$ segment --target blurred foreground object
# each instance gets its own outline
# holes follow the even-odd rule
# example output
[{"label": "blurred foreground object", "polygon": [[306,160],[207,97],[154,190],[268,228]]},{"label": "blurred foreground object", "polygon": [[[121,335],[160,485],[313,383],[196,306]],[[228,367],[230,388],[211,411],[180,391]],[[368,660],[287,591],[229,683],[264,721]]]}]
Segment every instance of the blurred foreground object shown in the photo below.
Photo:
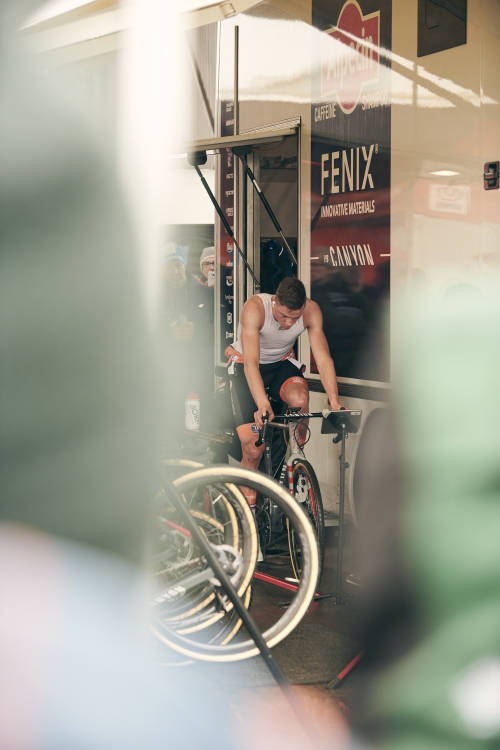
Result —
[{"label": "blurred foreground object", "polygon": [[[193,686],[189,677],[162,673],[147,652],[139,562],[142,557],[156,439],[157,390],[153,352],[145,318],[138,259],[128,216],[106,155],[99,152],[66,102],[57,96],[15,44],[15,32],[26,4],[2,3],[1,18],[5,44],[0,65],[1,236],[0,313],[1,379],[0,452],[1,460],[0,545],[0,748],[148,748],[208,746],[205,721],[192,718],[217,708],[200,678],[197,686],[205,694],[203,708],[192,709]],[[217,747],[226,746],[224,727],[218,727]]]},{"label": "blurred foreground object", "polygon": [[[162,669],[146,646],[140,581],[137,569],[116,556],[23,527],[0,524],[0,750],[23,750],[84,748],[89,750],[182,748],[233,748],[224,700],[214,694],[211,675]],[[214,737],[210,723],[215,717],[217,731]]]},{"label": "blurred foreground object", "polygon": [[465,287],[446,297],[441,303],[426,304],[423,298],[405,330],[400,330],[396,362],[394,429],[389,426],[380,447],[373,452],[375,484],[371,515],[373,535],[364,552],[364,571],[369,576],[365,625],[369,648],[365,668],[373,670],[365,730],[378,747],[399,749],[449,750],[498,747],[500,742],[500,492],[498,451],[500,443],[500,306],[497,295],[483,296]]},{"label": "blurred foreground object", "polygon": [[[144,301],[139,282],[137,249],[109,158],[90,142],[89,136],[73,112],[36,68],[36,60],[20,54],[14,43],[16,27],[11,26],[1,61],[0,180],[1,246],[0,300],[1,392],[0,444],[2,496],[0,514],[3,519],[22,521],[48,532],[89,543],[138,560],[143,550],[138,531],[143,525],[145,510],[137,500],[149,496],[151,459],[155,437],[154,420],[156,405],[152,348],[143,310]],[[9,29],[8,10],[23,3],[2,3],[3,34]]]}]

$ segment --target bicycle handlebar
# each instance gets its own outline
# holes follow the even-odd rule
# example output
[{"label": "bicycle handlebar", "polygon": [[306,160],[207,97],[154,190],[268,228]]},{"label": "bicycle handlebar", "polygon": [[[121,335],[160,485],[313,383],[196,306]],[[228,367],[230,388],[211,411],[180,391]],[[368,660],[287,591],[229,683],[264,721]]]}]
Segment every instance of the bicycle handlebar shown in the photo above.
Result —
[{"label": "bicycle handlebar", "polygon": [[[269,415],[265,414],[262,419],[263,424],[259,431],[259,436],[255,443],[256,448],[265,443],[267,435],[267,431],[269,427],[277,428],[281,430],[288,430],[288,424],[281,424],[281,421],[292,422],[297,422],[301,419],[310,419],[316,417],[320,417],[326,420],[332,414],[350,414],[349,410],[343,409],[324,409],[321,411],[304,411],[291,414],[280,414],[276,415],[271,423],[269,420]],[[334,437],[333,442],[337,442],[341,439],[339,435],[338,439]],[[325,432],[333,432],[333,430],[325,430]],[[358,430],[351,430],[355,432]]]},{"label": "bicycle handlebar", "polygon": [[292,421],[298,421],[305,418],[321,418],[326,419],[330,414],[339,413],[339,411],[330,410],[325,408],[320,412],[302,412],[280,415],[276,415],[271,423],[267,413],[263,417],[263,427],[259,429],[259,436],[255,444],[256,448],[260,446],[265,442],[267,435],[267,431],[269,427],[287,430],[287,425],[281,423],[281,420]]},{"label": "bicycle handlebar", "polygon": [[338,414],[343,411],[345,411],[345,409],[335,411],[324,408],[321,412],[300,412],[288,414],[278,415],[275,416],[273,422],[269,422],[267,426],[276,427],[281,427],[284,425],[274,423],[279,420],[296,421],[306,418],[328,418],[332,414]]}]

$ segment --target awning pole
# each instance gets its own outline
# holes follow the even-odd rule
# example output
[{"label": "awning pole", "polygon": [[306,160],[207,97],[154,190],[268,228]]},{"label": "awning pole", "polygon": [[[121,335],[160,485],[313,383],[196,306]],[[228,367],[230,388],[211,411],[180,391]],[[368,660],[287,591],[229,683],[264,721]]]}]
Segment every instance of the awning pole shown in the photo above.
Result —
[{"label": "awning pole", "polygon": [[261,287],[252,269],[246,259],[244,251],[240,247],[230,226],[222,210],[210,188],[197,163],[193,164],[193,165],[214,206],[215,209],[224,226],[226,231],[233,241],[248,271],[252,277],[257,288]]}]

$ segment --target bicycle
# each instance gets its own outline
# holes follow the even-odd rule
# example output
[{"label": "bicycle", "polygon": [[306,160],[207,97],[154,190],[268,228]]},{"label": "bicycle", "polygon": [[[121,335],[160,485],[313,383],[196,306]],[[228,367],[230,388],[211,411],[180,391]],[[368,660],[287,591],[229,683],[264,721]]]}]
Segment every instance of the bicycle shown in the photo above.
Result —
[{"label": "bicycle", "polygon": [[[301,413],[299,408],[289,408],[284,414],[275,416],[272,422],[265,417],[263,426],[260,430],[256,446],[264,444],[263,464],[265,473],[274,478],[285,487],[307,514],[315,531],[319,562],[318,585],[321,578],[325,552],[324,509],[318,480],[312,466],[305,456],[303,448],[307,440],[301,446],[297,439],[296,433],[299,422],[307,418],[325,418],[334,413],[329,411]],[[298,582],[302,574],[301,550],[293,530],[276,505],[266,496],[257,497],[256,517],[261,550],[264,557],[268,549],[279,544],[282,537],[286,535],[293,575]],[[282,431],[285,438],[277,452],[278,456],[273,456],[273,441],[271,429]]]},{"label": "bicycle", "polygon": [[[307,516],[286,490],[269,477],[250,470],[226,465],[197,468],[190,463],[190,472],[174,479],[173,484],[182,497],[191,515],[248,608],[251,598],[250,583],[255,567],[257,552],[257,531],[249,506],[236,485],[249,486],[275,503],[288,519],[301,551],[302,577],[289,607],[262,635],[269,648],[276,645],[294,629],[306,612],[315,592],[319,564],[315,535]],[[155,500],[155,520],[160,529],[153,558],[155,587],[152,622],[153,631],[160,640],[185,657],[219,662],[245,659],[260,653],[254,641],[238,635],[241,623],[202,549],[196,544],[191,533],[177,513],[167,491],[162,491]]]},{"label": "bicycle", "polygon": [[[224,618],[225,628],[216,627],[212,636],[213,641],[224,643],[235,635],[241,624],[240,619],[225,616],[231,611],[233,605],[217,600],[218,593],[210,581],[210,574],[203,558],[203,551],[198,548],[193,540],[193,536],[172,504],[165,489],[161,489],[154,499],[154,549],[150,556],[150,565],[154,583],[153,608],[157,613],[168,608],[168,621],[177,622],[182,633],[205,629],[209,632],[212,627]],[[238,594],[249,605],[251,593],[250,583],[257,555],[257,546],[255,526],[251,512],[237,487],[233,485],[223,485],[210,491],[204,490],[182,495],[192,517],[222,564]],[[175,471],[200,468],[202,464],[184,460],[168,460],[163,462],[163,466]],[[179,595],[182,589],[190,592],[189,597]]]}]

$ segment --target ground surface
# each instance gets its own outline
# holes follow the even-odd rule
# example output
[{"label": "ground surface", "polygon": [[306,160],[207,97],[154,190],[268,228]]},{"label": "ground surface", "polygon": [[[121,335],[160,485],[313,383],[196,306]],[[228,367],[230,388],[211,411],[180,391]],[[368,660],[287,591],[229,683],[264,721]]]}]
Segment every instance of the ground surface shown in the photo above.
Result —
[{"label": "ground surface", "polygon": [[[361,650],[357,637],[356,588],[346,583],[345,579],[350,571],[350,534],[347,533],[344,566],[343,604],[337,604],[335,596],[312,603],[305,617],[292,633],[272,650],[274,658],[287,679],[298,691],[310,706],[323,713],[331,705],[350,721],[356,711],[356,698],[359,675],[355,668],[334,690],[328,686]],[[225,695],[235,693],[243,688],[254,694],[274,686],[275,681],[261,657],[244,661],[219,665],[201,662],[176,668],[192,670],[194,679],[202,672],[213,677],[214,684],[218,684]],[[281,616],[284,606],[291,596],[288,592],[269,584],[256,581],[250,613],[262,631]],[[335,594],[337,579],[337,537],[336,528],[328,526],[326,536],[326,552],[324,569],[319,589],[321,594]],[[282,579],[290,575],[288,556],[271,555],[258,569]]]}]

